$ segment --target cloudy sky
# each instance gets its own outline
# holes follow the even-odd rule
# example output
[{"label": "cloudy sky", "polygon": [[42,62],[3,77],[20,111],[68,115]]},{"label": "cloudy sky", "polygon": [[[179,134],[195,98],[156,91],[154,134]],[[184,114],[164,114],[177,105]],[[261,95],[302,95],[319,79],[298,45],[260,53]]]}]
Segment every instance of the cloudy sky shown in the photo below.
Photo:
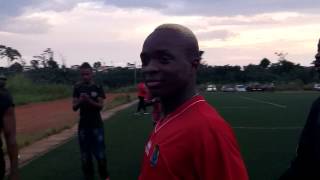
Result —
[{"label": "cloudy sky", "polygon": [[258,64],[263,57],[269,58],[273,62],[277,62],[278,58],[274,52],[288,53],[286,58],[293,62],[308,66],[314,58],[317,43],[320,36],[320,1],[308,0],[199,0],[164,0],[160,1],[152,0],[50,0],[46,1],[38,0],[0,0],[0,44],[12,47],[20,51],[26,61],[30,61],[32,56],[41,54],[43,50],[50,47],[54,50],[56,59],[60,65],[63,58],[68,66],[87,61],[92,62],[101,61],[108,65],[124,65],[128,62],[135,63],[140,63],[139,56],[142,44],[146,36],[157,26],[164,23],[177,23],[185,25],[194,31],[198,38],[201,49],[205,51],[204,61],[211,65],[246,65],[250,63]]}]

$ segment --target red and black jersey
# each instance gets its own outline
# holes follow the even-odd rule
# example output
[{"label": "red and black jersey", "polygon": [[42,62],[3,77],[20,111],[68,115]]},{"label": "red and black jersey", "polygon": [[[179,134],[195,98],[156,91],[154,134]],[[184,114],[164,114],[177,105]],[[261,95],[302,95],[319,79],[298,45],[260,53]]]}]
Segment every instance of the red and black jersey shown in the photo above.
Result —
[{"label": "red and black jersey", "polygon": [[137,89],[138,87],[138,92],[137,96],[140,97],[147,98],[147,93],[148,95],[147,89],[144,83],[142,82],[138,84]]}]

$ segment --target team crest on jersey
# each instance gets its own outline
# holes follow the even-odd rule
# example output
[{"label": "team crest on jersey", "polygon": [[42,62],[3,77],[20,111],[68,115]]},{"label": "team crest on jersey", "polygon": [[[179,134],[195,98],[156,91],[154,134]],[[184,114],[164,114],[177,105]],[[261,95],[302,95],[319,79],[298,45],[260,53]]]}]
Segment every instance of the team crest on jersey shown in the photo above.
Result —
[{"label": "team crest on jersey", "polygon": [[97,92],[93,92],[95,91],[91,92],[91,97],[97,97],[98,93],[97,95]]},{"label": "team crest on jersey", "polygon": [[150,158],[150,163],[151,167],[155,167],[157,164],[159,156],[160,151],[159,146],[160,145],[155,145],[153,151],[153,152]]}]

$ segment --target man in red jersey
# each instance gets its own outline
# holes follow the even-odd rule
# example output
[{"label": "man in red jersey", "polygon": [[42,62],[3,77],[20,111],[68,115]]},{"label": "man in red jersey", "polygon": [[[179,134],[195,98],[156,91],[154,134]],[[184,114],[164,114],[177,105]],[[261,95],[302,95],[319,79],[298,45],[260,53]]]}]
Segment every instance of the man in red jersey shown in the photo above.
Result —
[{"label": "man in red jersey", "polygon": [[230,127],[216,111],[216,110],[207,103],[204,98],[196,93],[196,71],[201,59],[202,51],[199,51],[198,43],[194,34],[187,28],[183,26],[175,24],[165,24],[156,28],[145,40],[141,54],[142,69],[146,84],[152,95],[160,98],[162,110],[164,117],[158,121],[146,145],[139,180],[247,180],[248,176],[234,135]]},{"label": "man in red jersey", "polygon": [[146,97],[148,92],[147,91],[147,90],[144,83],[142,82],[140,82],[137,87],[138,91],[137,94],[139,101],[137,108],[136,114],[139,114],[142,109],[144,113],[145,115],[146,113],[146,105],[145,101],[147,97]]}]

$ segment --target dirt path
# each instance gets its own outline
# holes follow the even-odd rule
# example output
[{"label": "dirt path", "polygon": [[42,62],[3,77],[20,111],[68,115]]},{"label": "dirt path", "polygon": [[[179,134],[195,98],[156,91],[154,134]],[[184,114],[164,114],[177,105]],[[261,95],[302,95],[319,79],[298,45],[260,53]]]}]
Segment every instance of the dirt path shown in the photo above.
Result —
[{"label": "dirt path", "polygon": [[[17,132],[18,135],[21,135],[33,133],[34,134],[44,132],[50,129],[58,129],[69,125],[69,126],[73,124],[77,121],[78,113],[73,112],[71,108],[72,98],[67,98],[69,99],[64,99],[47,102],[37,103],[19,106],[16,107]],[[123,95],[123,93],[113,93],[115,94],[108,93],[106,103],[110,102],[115,98],[119,96]]]}]

